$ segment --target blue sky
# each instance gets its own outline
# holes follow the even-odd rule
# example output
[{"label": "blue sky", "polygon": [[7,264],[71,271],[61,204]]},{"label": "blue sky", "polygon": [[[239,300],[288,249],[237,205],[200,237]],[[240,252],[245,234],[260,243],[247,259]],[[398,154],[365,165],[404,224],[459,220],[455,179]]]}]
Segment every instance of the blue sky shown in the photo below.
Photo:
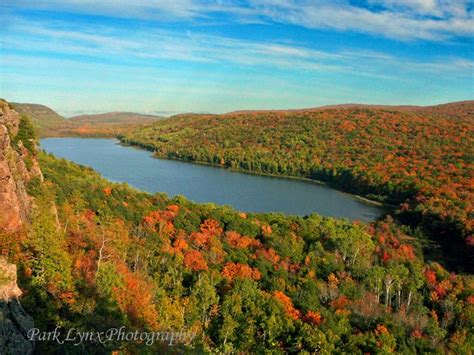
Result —
[{"label": "blue sky", "polygon": [[42,103],[67,116],[76,114],[112,111],[130,111],[170,115],[179,112],[206,112],[221,113],[240,109],[299,108],[341,103],[414,104],[427,105],[474,98],[474,8],[467,0],[367,0],[363,1],[335,0],[248,0],[176,0],[170,1],[136,0],[95,1],[91,0],[3,0],[0,6],[0,18],[2,25],[0,56],[0,96],[12,101]]}]

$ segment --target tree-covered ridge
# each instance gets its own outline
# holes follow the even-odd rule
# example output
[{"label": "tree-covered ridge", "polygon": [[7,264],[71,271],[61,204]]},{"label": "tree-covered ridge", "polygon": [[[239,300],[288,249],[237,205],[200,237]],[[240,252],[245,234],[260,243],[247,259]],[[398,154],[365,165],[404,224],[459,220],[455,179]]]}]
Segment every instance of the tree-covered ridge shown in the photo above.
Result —
[{"label": "tree-covered ridge", "polygon": [[325,181],[342,189],[383,201],[400,205],[397,212],[401,221],[417,226],[423,225],[431,234],[455,244],[459,242],[465,245],[465,254],[472,253],[473,237],[473,169],[474,137],[472,128],[474,121],[474,101],[450,105],[443,105],[430,108],[398,108],[394,110],[359,108],[338,108],[303,111],[242,112],[222,115],[180,116],[161,121],[119,137],[125,143],[134,144],[155,151],[155,156],[201,162],[259,173],[305,177]]},{"label": "tree-covered ridge", "polygon": [[[122,184],[112,184],[90,169],[41,153],[39,159],[46,182],[31,181],[28,192],[35,197],[36,210],[28,236],[3,236],[2,251],[20,266],[22,288],[27,292],[22,301],[40,329],[53,329],[57,326],[87,330],[125,326],[130,329],[155,330],[187,328],[199,334],[191,346],[180,345],[181,350],[203,352],[245,351],[255,353],[266,351],[295,353],[320,351],[324,353],[387,353],[454,352],[468,354],[473,347],[474,291],[471,277],[451,274],[436,263],[425,264],[418,249],[390,220],[367,225],[313,215],[306,217],[289,217],[279,214],[247,214],[210,204],[198,205],[179,197],[171,199],[159,194],[154,196],[138,192]],[[96,353],[120,349],[161,352],[166,347],[150,348],[143,344],[126,342],[93,346],[81,349],[60,347],[61,351]],[[43,342],[38,344],[40,351],[59,351],[54,343]],[[58,220],[52,210],[56,205]]]},{"label": "tree-covered ridge", "polygon": [[430,106],[402,105],[391,105],[369,104],[357,104],[353,103],[329,105],[311,108],[283,110],[241,110],[230,112],[230,114],[238,114],[242,113],[251,114],[276,113],[282,113],[300,114],[313,113],[317,111],[326,111],[332,109],[361,109],[380,110],[422,114],[426,116],[451,117],[467,117],[474,114],[473,100],[468,100],[464,101],[452,102]]}]

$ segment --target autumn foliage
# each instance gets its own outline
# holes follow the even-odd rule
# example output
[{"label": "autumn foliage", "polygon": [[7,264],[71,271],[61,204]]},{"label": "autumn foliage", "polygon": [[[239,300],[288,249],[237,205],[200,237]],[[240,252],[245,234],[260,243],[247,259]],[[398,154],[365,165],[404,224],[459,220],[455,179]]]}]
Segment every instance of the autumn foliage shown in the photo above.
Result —
[{"label": "autumn foliage", "polygon": [[298,319],[300,316],[300,311],[294,308],[293,302],[292,302],[291,298],[284,294],[283,292],[279,291],[274,291],[273,296],[281,303],[285,310],[286,314],[290,317],[294,319]]},{"label": "autumn foliage", "polygon": [[258,280],[262,277],[258,269],[253,269],[249,266],[245,264],[236,263],[228,262],[224,267],[222,271],[223,276],[230,281],[234,280],[236,278],[250,278],[254,280]]},{"label": "autumn foliage", "polygon": [[308,311],[303,319],[307,322],[313,325],[317,326],[321,324],[322,322],[322,318],[320,313],[318,312]]},{"label": "autumn foliage", "polygon": [[203,271],[208,270],[207,262],[203,256],[199,251],[195,250],[190,250],[185,253],[184,258],[184,265],[190,269],[194,271]]},{"label": "autumn foliage", "polygon": [[[315,214],[305,217],[248,213],[244,215],[227,207],[195,204],[181,197],[169,198],[160,194],[150,195],[105,180],[89,169],[41,153],[40,161],[45,179],[39,190],[31,191],[42,213],[33,217],[31,232],[24,236],[0,235],[1,253],[18,263],[18,272],[24,292],[21,301],[40,327],[53,331],[57,325],[97,331],[124,326],[132,331],[139,330],[193,329],[198,334],[191,345],[179,344],[172,351],[206,353],[295,353],[299,352],[356,353],[418,353],[449,352],[453,349],[470,350],[469,330],[473,325],[474,290],[470,276],[451,273],[438,263],[425,261],[417,241],[389,219],[367,224],[322,217]],[[118,342],[106,350],[161,353],[169,350],[163,342],[153,349],[140,342]],[[39,345],[41,353],[62,353],[54,344]],[[84,346],[87,353],[96,353],[97,344]],[[52,200],[56,205],[57,217],[53,214]]]}]

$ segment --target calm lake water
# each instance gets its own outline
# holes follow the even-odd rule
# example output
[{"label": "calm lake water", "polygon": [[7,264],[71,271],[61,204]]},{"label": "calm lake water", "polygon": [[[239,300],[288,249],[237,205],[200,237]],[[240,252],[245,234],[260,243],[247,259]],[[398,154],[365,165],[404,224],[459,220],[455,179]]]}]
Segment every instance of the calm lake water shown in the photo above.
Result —
[{"label": "calm lake water", "polygon": [[140,149],[122,146],[114,139],[53,138],[41,139],[41,145],[44,150],[57,156],[93,168],[106,178],[115,182],[125,182],[134,187],[151,193],[164,192],[170,196],[183,195],[190,200],[201,203],[211,202],[222,205],[229,205],[238,210],[249,212],[280,212],[297,215],[307,215],[314,212],[326,216],[347,218],[353,220],[372,221],[385,212],[382,208],[366,203],[352,195],[341,192],[320,184],[299,180],[252,175],[230,171],[225,169],[183,162],[153,158],[150,152]]}]

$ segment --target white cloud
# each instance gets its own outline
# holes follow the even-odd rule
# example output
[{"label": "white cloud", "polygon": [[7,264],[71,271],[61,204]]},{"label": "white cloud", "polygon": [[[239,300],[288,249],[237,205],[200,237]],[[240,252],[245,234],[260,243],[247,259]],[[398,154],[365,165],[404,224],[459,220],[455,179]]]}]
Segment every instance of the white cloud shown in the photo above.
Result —
[{"label": "white cloud", "polygon": [[297,25],[315,29],[331,29],[341,31],[354,31],[378,35],[399,40],[447,40],[459,36],[473,37],[474,25],[473,11],[469,6],[468,0],[366,0],[367,7],[351,5],[348,0],[249,0],[245,2],[234,0],[108,0],[4,0],[4,6],[11,9],[20,8],[47,9],[45,10],[101,15],[123,18],[135,18],[160,21],[179,20],[210,22],[223,19],[213,17],[216,13],[227,15],[224,21],[234,21],[242,23],[251,23],[265,21],[273,21]]},{"label": "white cloud", "polygon": [[[467,5],[462,2],[435,4],[428,1],[416,0],[412,1],[404,0],[400,1],[382,0],[369,1],[383,5],[382,9],[375,10],[368,8],[354,6],[344,1],[323,1],[267,0],[255,0],[255,6],[263,15],[278,22],[290,23],[316,29],[333,29],[341,31],[352,31],[363,32],[387,37],[399,40],[411,40],[415,39],[432,40],[444,40],[457,36],[472,36],[474,32],[474,21],[472,13],[467,11]],[[424,16],[419,10],[438,12],[441,17]],[[408,9],[402,5],[411,4]]]}]

